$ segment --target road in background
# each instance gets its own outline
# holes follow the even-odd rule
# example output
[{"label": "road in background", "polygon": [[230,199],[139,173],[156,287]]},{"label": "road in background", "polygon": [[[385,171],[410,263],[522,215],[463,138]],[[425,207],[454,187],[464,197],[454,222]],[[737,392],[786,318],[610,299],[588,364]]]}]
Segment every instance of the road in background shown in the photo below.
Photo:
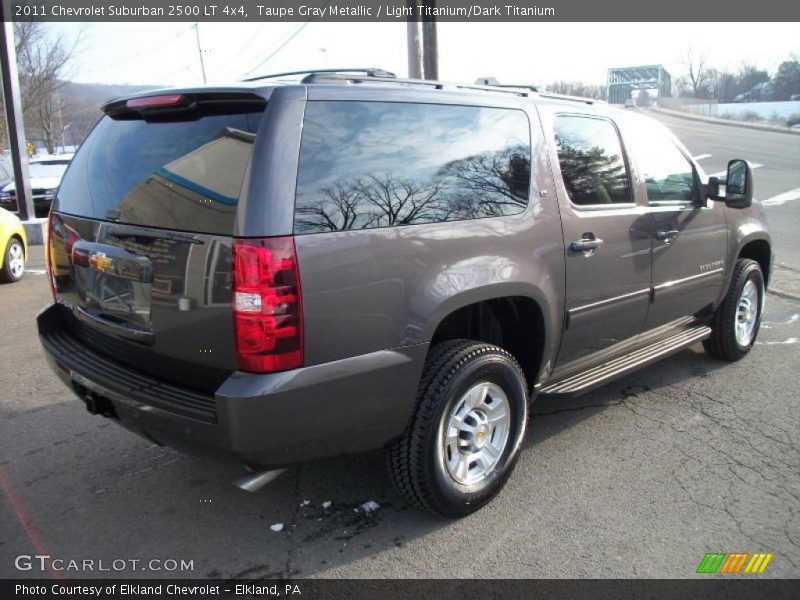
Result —
[{"label": "road in background", "polygon": [[[100,417],[91,416],[46,367],[34,330],[34,313],[50,300],[45,277],[31,273],[17,284],[0,286],[3,381],[0,391],[0,577],[31,577],[42,573],[15,571],[14,556],[39,552],[66,559],[192,559],[193,572],[102,572],[101,576],[293,577],[692,577],[705,552],[774,552],[765,576],[796,577],[800,571],[800,395],[796,394],[798,341],[800,331],[800,287],[781,269],[775,280],[788,294],[770,296],[757,348],[735,365],[713,360],[697,346],[573,401],[537,401],[521,460],[506,489],[488,507],[460,521],[437,519],[410,508],[391,491],[380,454],[336,459],[293,468],[257,494],[247,494],[229,485],[239,469],[193,458],[150,444]],[[757,195],[762,198],[800,187],[798,165],[800,137],[664,118],[695,154],[712,154],[703,163],[709,172],[724,169],[728,157],[742,157],[765,165],[756,171]],[[767,208],[781,260],[789,269],[798,267],[796,233],[800,228],[800,201]],[[41,248],[34,248],[32,267],[41,269]],[[360,506],[371,499],[381,507],[366,513]]]},{"label": "road in background", "polygon": [[800,288],[800,239],[797,234],[800,221],[800,135],[752,129],[736,126],[687,119],[654,111],[642,111],[656,118],[672,130],[695,156],[710,155],[698,160],[708,174],[717,174],[726,170],[728,159],[742,158],[761,166],[754,170],[755,198],[766,202],[769,224],[777,259],[775,266],[785,273],[776,272],[776,278],[791,279],[793,287]]}]

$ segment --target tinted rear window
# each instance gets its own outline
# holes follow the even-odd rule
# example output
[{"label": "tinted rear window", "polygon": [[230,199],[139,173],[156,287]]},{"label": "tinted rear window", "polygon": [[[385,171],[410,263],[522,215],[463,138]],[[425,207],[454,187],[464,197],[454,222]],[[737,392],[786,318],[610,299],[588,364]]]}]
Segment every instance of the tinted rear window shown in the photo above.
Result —
[{"label": "tinted rear window", "polygon": [[523,211],[528,203],[530,172],[530,130],[526,114],[519,110],[480,107],[402,103],[335,101],[310,101],[306,109],[300,156],[296,202],[295,233],[308,233],[417,224],[515,214]]},{"label": "tinted rear window", "polygon": [[229,235],[233,233],[236,209],[255,137],[263,112],[206,116],[194,121],[148,123],[142,120],[116,120],[105,116],[83,144],[68,168],[58,192],[57,210],[71,214],[132,224],[180,230]]}]

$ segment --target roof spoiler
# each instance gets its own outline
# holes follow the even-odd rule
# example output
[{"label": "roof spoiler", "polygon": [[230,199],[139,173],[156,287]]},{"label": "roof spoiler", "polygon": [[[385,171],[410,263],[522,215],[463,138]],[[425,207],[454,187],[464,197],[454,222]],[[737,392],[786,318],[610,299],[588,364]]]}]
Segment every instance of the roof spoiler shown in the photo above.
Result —
[{"label": "roof spoiler", "polygon": [[130,120],[143,119],[147,121],[189,120],[215,114],[227,114],[260,111],[266,107],[266,99],[258,95],[250,93],[229,92],[217,93],[212,92],[194,93],[168,92],[143,93],[129,98],[116,99],[103,104],[101,108],[106,115],[118,120]]}]

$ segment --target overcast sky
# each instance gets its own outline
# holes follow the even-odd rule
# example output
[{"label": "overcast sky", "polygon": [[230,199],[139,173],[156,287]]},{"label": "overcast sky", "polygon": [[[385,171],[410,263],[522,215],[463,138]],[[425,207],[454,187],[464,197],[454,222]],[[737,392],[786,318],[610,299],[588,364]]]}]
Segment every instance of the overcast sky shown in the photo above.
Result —
[{"label": "overcast sky", "polygon": [[[744,61],[773,72],[790,54],[800,55],[800,24],[796,23],[670,23],[515,23],[509,24],[439,23],[440,79],[470,83],[480,76],[493,76],[502,82],[547,83],[556,80],[581,80],[588,83],[605,83],[607,68],[662,63],[675,78],[685,73],[685,58],[689,46],[707,54],[710,65],[735,69]],[[246,75],[312,68],[378,66],[407,76],[405,23],[315,23],[201,23],[199,29],[209,83],[233,81]],[[83,82],[181,85],[202,82],[195,32],[191,23],[76,23],[50,25],[52,32],[70,39],[81,33],[80,53],[71,78]],[[271,59],[263,60],[283,46]]]}]

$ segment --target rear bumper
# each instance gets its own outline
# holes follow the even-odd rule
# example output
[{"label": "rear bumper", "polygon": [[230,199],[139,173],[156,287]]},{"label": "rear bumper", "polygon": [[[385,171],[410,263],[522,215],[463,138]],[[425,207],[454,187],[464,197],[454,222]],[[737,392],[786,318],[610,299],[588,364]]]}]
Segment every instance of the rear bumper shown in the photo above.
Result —
[{"label": "rear bumper", "polygon": [[233,373],[212,396],[172,385],[138,372],[99,353],[71,335],[64,325],[63,307],[53,305],[41,312],[37,319],[39,334],[49,366],[79,397],[113,415],[125,427],[158,443],[196,454],[221,454],[270,467],[283,466],[312,459],[377,449],[400,435],[410,421],[418,383],[427,350],[427,344],[382,351],[280,373],[269,374]]}]

